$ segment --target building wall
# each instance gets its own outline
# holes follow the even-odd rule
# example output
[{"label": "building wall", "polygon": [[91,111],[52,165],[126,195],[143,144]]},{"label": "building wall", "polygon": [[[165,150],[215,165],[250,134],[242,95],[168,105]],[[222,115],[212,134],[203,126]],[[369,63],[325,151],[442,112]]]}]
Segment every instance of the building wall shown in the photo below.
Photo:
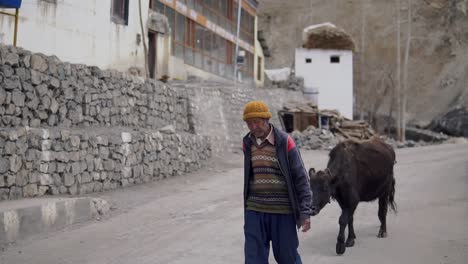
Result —
[{"label": "building wall", "polygon": [[[230,12],[223,13],[212,5],[221,3],[221,1],[211,1],[208,7],[205,2],[163,0],[165,1],[153,0],[152,5],[153,10],[165,15],[168,19],[168,23],[171,30],[170,36],[171,40],[170,64],[168,74],[171,79],[184,79],[189,76],[194,75],[202,78],[220,80],[233,79],[233,65],[236,40],[236,23],[234,17],[230,16],[231,12],[237,14],[237,9],[226,9]],[[248,3],[243,3],[243,23],[239,41],[240,49],[247,51],[245,64],[240,67],[244,77],[248,76],[249,82],[252,78],[254,73],[254,61],[256,32],[255,27],[255,16]]]},{"label": "building wall", "polygon": [[210,137],[211,149],[214,153],[225,151],[241,151],[242,139],[248,131],[246,124],[242,119],[242,115],[245,104],[252,100],[262,100],[266,102],[272,114],[271,123],[281,129],[281,124],[278,115],[278,111],[282,109],[285,103],[290,102],[295,102],[300,103],[304,102],[302,92],[295,91],[284,89],[272,89],[254,88],[250,85],[240,84],[235,85],[231,82],[181,82],[177,83],[170,83],[171,87],[177,90],[179,94],[183,94],[188,96],[190,102],[188,111],[192,117],[190,125],[197,135]]},{"label": "building wall", "polygon": [[[351,51],[335,50],[309,50],[301,48],[297,48],[295,58],[296,75],[304,78],[305,91],[311,91],[318,92],[318,107],[321,109],[338,109],[342,115],[350,119],[353,119],[353,60]],[[341,62],[337,63],[330,63],[330,56],[339,56]],[[307,58],[311,59],[311,63],[306,63]]]},{"label": "building wall", "polygon": [[[130,67],[138,67],[144,70],[144,52],[142,42],[137,46],[137,34],[141,34],[138,5],[138,1],[129,1],[128,25],[120,25],[111,21],[111,0],[60,0],[55,4],[40,0],[23,0],[20,12],[17,46],[25,48],[34,52],[39,52],[48,55],[55,55],[65,61],[97,66],[106,69],[115,69],[126,72]],[[3,44],[13,44],[14,18],[0,15],[0,32],[4,33],[2,40]],[[149,0],[142,0],[142,9],[143,21],[147,20]],[[7,13],[14,10],[6,9]]]},{"label": "building wall", "polygon": [[[111,16],[112,0],[83,0],[79,1],[69,0],[60,0],[56,4],[41,0],[24,0],[20,12],[18,36],[18,46],[35,52],[39,52],[48,55],[54,55],[65,61],[97,66],[104,69],[115,69],[121,71],[127,71],[131,68],[137,68],[140,75],[144,75],[145,67],[145,58],[143,46],[143,37],[137,44],[137,35],[141,34],[138,1],[129,1],[128,25],[114,23]],[[218,80],[226,78],[230,79],[229,74],[223,78],[184,63],[173,55],[171,49],[173,42],[170,31],[165,34],[158,34],[157,40],[156,79],[168,74],[169,78],[185,79],[192,74],[207,79]],[[7,44],[13,44],[14,18],[0,15],[0,42]],[[145,42],[149,43],[146,25],[150,0],[142,0],[142,15],[145,31]],[[219,27],[213,25],[217,32]],[[244,40],[243,45],[247,45]],[[14,10],[5,10],[11,12]]]}]

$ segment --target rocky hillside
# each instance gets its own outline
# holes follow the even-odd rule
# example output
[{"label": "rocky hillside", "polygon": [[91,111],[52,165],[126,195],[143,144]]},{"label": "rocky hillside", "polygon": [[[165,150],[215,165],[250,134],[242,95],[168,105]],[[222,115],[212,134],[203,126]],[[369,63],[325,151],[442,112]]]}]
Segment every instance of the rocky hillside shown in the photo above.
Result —
[{"label": "rocky hillside", "polygon": [[[301,46],[302,29],[310,25],[326,22],[330,22],[347,31],[354,39],[357,49],[355,56],[355,112],[361,116],[395,114],[394,94],[397,51],[397,37],[396,1],[382,0],[299,0],[292,1],[272,0],[260,0],[259,30],[263,30],[272,55],[266,61],[268,69],[293,66],[295,48]],[[412,29],[408,68],[408,100],[407,117],[410,122],[425,125],[456,107],[467,108],[468,102],[468,0],[412,0]],[[407,37],[408,17],[407,0],[401,0],[401,51],[403,68],[404,54]]]}]

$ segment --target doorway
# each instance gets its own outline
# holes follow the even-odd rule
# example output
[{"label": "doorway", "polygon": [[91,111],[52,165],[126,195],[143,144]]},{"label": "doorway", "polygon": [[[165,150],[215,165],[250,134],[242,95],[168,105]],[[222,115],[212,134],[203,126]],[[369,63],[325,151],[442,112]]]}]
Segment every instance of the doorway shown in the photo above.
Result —
[{"label": "doorway", "polygon": [[149,44],[148,51],[148,62],[149,72],[150,78],[155,79],[157,75],[156,73],[157,71],[157,41],[158,33],[154,32],[149,32],[148,35]]}]

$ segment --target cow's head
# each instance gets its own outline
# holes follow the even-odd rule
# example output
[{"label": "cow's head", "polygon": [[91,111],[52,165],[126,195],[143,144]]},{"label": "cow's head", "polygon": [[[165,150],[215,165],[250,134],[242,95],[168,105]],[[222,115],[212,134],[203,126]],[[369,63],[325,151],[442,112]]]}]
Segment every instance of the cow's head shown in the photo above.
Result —
[{"label": "cow's head", "polygon": [[328,169],[321,171],[315,172],[314,167],[309,170],[310,183],[312,192],[312,215],[317,215],[326,204],[331,202],[330,201],[332,193],[331,183],[332,179],[332,175]]}]

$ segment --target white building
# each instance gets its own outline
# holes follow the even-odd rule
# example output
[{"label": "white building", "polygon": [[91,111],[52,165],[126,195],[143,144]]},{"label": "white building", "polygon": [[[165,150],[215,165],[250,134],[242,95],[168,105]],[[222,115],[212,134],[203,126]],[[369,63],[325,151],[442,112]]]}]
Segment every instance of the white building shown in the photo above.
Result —
[{"label": "white building", "polygon": [[337,109],[345,118],[353,119],[353,53],[354,45],[350,37],[330,23],[323,24],[314,25],[304,29],[303,40],[304,42],[303,47],[296,49],[295,56],[295,72],[296,76],[304,78],[304,94],[321,109]]},{"label": "white building", "polygon": [[[116,69],[120,71],[136,71],[141,75],[145,75],[145,57],[148,61],[150,76],[156,78],[167,76],[172,79],[179,79],[183,80],[192,75],[207,79],[233,79],[234,48],[237,41],[236,37],[237,7],[239,0],[222,0],[214,1],[192,0],[141,0],[141,19],[139,0],[23,0],[19,13],[19,20],[17,46],[48,55],[55,55],[63,61],[97,66],[103,69]],[[257,0],[242,0],[242,12],[239,45],[246,55],[245,62],[240,69],[244,79],[253,79],[259,85],[263,84],[263,74],[257,74],[257,70],[263,71],[264,65],[263,53],[257,39]],[[13,45],[14,25],[14,17],[0,15],[0,43]],[[0,9],[1,11],[13,13],[11,9]],[[143,44],[146,44],[148,51],[146,56]]]}]

